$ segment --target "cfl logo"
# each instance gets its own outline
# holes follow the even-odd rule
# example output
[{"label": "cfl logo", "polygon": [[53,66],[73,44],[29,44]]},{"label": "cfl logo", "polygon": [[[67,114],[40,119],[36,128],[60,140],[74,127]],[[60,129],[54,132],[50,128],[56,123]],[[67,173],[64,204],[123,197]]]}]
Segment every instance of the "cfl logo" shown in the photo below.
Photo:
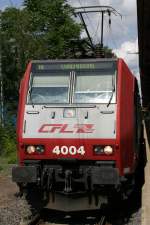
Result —
[{"label": "cfl logo", "polygon": [[93,130],[94,126],[93,124],[76,124],[72,126],[71,126],[67,124],[43,124],[38,131],[40,133],[93,133],[95,129],[94,128]]}]

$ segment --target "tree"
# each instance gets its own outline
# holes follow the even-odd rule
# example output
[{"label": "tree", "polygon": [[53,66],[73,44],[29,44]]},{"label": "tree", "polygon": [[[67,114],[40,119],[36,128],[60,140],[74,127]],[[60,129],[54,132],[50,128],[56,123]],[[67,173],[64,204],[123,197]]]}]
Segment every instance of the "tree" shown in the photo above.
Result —
[{"label": "tree", "polygon": [[[2,57],[2,67],[4,84],[5,110],[10,119],[15,117],[18,99],[18,92],[20,80],[25,70],[28,61],[34,59],[48,59],[71,58],[82,58],[93,57],[93,53],[91,50],[89,43],[87,39],[80,39],[80,35],[82,27],[73,20],[73,9],[68,5],[66,0],[24,0],[24,9],[8,8],[2,12],[2,27],[1,31]],[[107,48],[105,52],[110,52]]]},{"label": "tree", "polygon": [[67,4],[65,0],[47,0],[43,1],[35,0],[24,0],[24,4],[30,15],[29,19],[30,21],[30,26],[29,28],[31,33],[35,35],[36,37],[37,38],[41,40],[44,48],[45,48],[45,58],[53,58],[51,59],[60,58],[67,58],[66,49],[71,48],[71,40],[74,39],[79,39],[81,27],[76,23],[75,22],[72,17],[73,9]]},{"label": "tree", "polygon": [[18,100],[18,95],[19,83],[22,76],[25,70],[27,64],[29,60],[36,59],[49,59],[64,58],[68,57],[68,51],[70,51],[72,44],[72,39],[79,39],[81,29],[80,25],[76,24],[72,17],[72,8],[67,4],[65,0],[46,0],[42,1],[36,0],[27,0],[23,2],[25,6],[23,9],[9,8],[2,12],[2,27],[1,31],[2,57],[2,66],[4,85],[5,107],[5,111],[9,112],[9,116],[15,114]]}]

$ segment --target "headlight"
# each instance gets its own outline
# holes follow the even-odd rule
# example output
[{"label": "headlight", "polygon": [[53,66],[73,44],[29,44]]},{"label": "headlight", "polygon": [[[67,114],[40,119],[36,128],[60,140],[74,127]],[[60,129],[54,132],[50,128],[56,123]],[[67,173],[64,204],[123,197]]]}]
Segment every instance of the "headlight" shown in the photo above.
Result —
[{"label": "headlight", "polygon": [[43,145],[40,145],[36,146],[36,152],[41,153],[45,152],[44,151],[44,146]]},{"label": "headlight", "polygon": [[33,145],[35,146],[31,145],[27,145],[29,146],[26,146],[26,151],[28,154],[32,154],[34,153],[37,154],[35,153],[40,154],[44,153],[45,149],[43,145]]},{"label": "headlight", "polygon": [[31,146],[27,146],[26,151],[28,154],[32,154],[35,153],[36,149],[35,146],[29,145]]},{"label": "headlight", "polygon": [[110,146],[105,146],[104,149],[104,153],[108,155],[111,155],[113,152],[113,148]]},{"label": "headlight", "polygon": [[113,154],[113,148],[110,146],[106,146],[96,145],[94,146],[93,147],[93,151],[94,155],[105,155],[103,154],[109,155]]},{"label": "headlight", "polygon": [[104,153],[104,147],[99,145],[95,145],[97,146],[94,146],[93,150],[95,155],[105,154]]}]

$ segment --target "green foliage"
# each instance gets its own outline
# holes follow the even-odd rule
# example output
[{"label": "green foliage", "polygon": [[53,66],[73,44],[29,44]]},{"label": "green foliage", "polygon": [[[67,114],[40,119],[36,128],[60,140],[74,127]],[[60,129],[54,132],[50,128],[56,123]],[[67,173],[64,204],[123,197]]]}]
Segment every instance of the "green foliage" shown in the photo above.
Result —
[{"label": "green foliage", "polygon": [[5,164],[6,162],[9,163],[15,163],[16,161],[16,140],[15,129],[11,126],[7,125],[4,129],[4,127],[0,127],[0,158],[6,158]]},{"label": "green foliage", "polygon": [[81,29],[80,25],[76,24],[72,17],[73,9],[67,4],[65,0],[46,0],[42,1],[38,0],[24,0],[24,9],[8,8],[2,12],[1,20],[2,22],[2,27],[0,35],[1,40],[2,52],[2,66],[4,86],[4,95],[5,99],[6,112],[9,112],[9,115],[16,117],[16,111],[18,99],[18,92],[20,80],[23,75],[27,64],[29,60],[36,59],[50,59],[71,57],[72,51],[72,39],[79,39]]},{"label": "green foliage", "polygon": [[[29,29],[32,34],[41,41],[42,47],[42,56],[44,56],[44,58],[49,58],[53,59],[58,58],[66,58],[68,54],[65,54],[66,50],[66,46],[71,48],[71,46],[70,41],[75,38],[75,39],[79,38],[80,34],[80,26],[74,22],[74,21],[71,16],[73,11],[71,7],[63,0],[50,0],[40,1],[30,0],[26,0],[25,5],[29,15]],[[40,60],[41,58],[41,54],[39,58]]]},{"label": "green foliage", "polygon": [[109,46],[104,46],[104,53],[106,58],[117,58],[117,56],[111,51],[113,50],[107,47]]}]

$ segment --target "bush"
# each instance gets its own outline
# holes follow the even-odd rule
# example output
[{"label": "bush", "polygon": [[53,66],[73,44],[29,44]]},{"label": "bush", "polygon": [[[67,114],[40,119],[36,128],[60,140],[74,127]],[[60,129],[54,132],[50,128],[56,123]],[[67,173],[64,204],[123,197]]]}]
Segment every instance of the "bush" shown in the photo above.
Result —
[{"label": "bush", "polygon": [[6,162],[9,163],[16,163],[16,138],[15,127],[12,126],[12,125],[8,125],[4,127],[0,127],[0,157],[5,158],[6,158]]}]

